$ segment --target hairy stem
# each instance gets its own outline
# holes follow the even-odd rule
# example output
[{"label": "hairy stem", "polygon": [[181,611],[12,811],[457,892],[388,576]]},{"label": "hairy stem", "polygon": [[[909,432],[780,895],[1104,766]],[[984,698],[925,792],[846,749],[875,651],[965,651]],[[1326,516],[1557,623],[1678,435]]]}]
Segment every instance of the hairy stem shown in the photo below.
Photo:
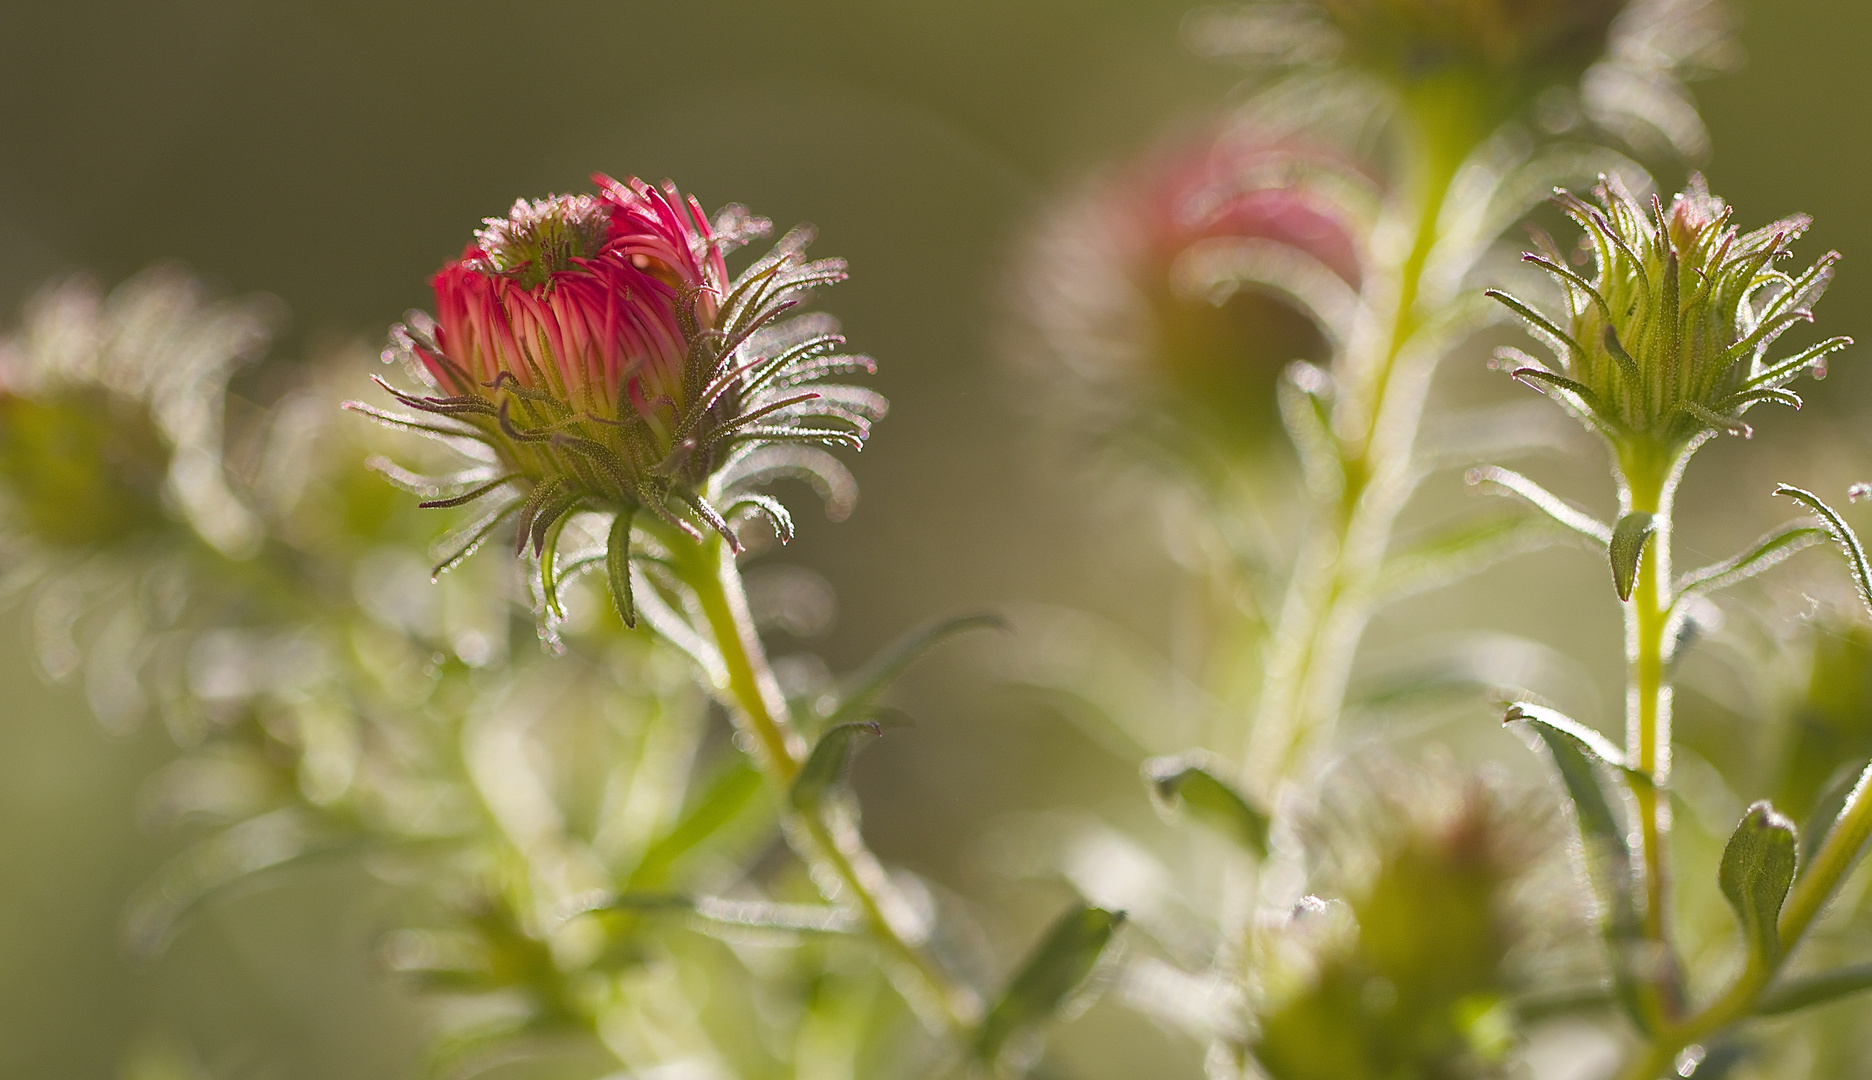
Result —
[{"label": "hairy stem", "polygon": [[[924,946],[916,912],[897,891],[877,857],[866,847],[849,804],[832,799],[813,811],[789,810],[784,826],[789,843],[811,869],[815,882],[830,902],[853,905],[885,955],[894,982],[927,1023],[961,1037],[967,1034],[980,1007],[974,994],[954,981]],[[794,728],[749,612],[735,558],[721,538],[711,536],[700,544],[689,544],[672,564],[684,583],[693,591],[725,669],[726,685],[714,687],[756,760],[783,801],[808,754],[804,737]]]},{"label": "hairy stem", "polygon": [[1335,449],[1343,482],[1329,502],[1317,507],[1302,546],[1266,657],[1263,689],[1249,737],[1245,767],[1248,787],[1266,796],[1293,771],[1306,747],[1338,717],[1358,643],[1371,613],[1372,593],[1395,521],[1411,492],[1410,460],[1434,364],[1424,357],[1407,360],[1414,337],[1450,300],[1442,288],[1427,296],[1424,274],[1437,240],[1439,215],[1468,144],[1438,152],[1434,138],[1416,166],[1412,197],[1390,236],[1374,240],[1376,265],[1362,287],[1360,320],[1343,362],[1336,366]]},{"label": "hairy stem", "polygon": [[1776,961],[1766,963],[1754,955],[1729,989],[1683,1023],[1663,1029],[1623,1075],[1622,1080],[1654,1080],[1669,1073],[1681,1051],[1752,1015],[1759,999],[1852,868],[1872,832],[1872,784],[1862,777],[1818,852],[1793,887],[1777,923],[1781,947]]},{"label": "hairy stem", "polygon": [[1645,899],[1642,935],[1649,948],[1640,982],[1645,989],[1643,1004],[1654,1026],[1663,1027],[1682,1007],[1674,995],[1674,961],[1666,926],[1668,871],[1664,846],[1669,827],[1668,787],[1670,764],[1672,689],[1668,676],[1671,646],[1669,585],[1671,578],[1672,502],[1680,468],[1668,455],[1642,445],[1621,456],[1621,513],[1651,513],[1654,530],[1641,556],[1631,598],[1625,606],[1627,666],[1627,762],[1651,781],[1633,787]]}]

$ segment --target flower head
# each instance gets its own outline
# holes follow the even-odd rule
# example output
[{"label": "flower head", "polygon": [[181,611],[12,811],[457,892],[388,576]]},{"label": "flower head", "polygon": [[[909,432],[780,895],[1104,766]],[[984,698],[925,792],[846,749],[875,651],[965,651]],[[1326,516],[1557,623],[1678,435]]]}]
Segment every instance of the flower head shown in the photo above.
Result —
[{"label": "flower head", "polygon": [[1484,138],[1497,124],[1520,117],[1560,131],[1584,117],[1643,150],[1697,156],[1707,151],[1707,135],[1683,85],[1686,80],[1735,66],[1738,53],[1729,33],[1731,20],[1721,0],[1253,0],[1245,4],[1199,12],[1188,25],[1197,49],[1254,63],[1356,71],[1400,98],[1444,137]]},{"label": "flower head", "polygon": [[1257,448],[1281,429],[1271,406],[1280,371],[1294,359],[1324,360],[1349,314],[1361,274],[1358,229],[1337,190],[1364,183],[1342,159],[1318,146],[1239,125],[1159,152],[1102,181],[1061,210],[1037,239],[1024,280],[1023,315],[1040,340],[1032,351],[1046,362],[1047,401],[1060,400],[1062,366],[1075,420],[1101,434],[1127,430],[1184,442],[1192,434],[1208,442]]},{"label": "flower head", "polygon": [[[404,359],[434,394],[391,393],[407,406],[443,419],[434,423],[353,406],[388,422],[479,442],[492,454],[489,467],[432,485],[390,470],[442,507],[493,496],[496,509],[444,565],[465,554],[504,519],[517,515],[518,541],[545,560],[550,603],[551,541],[567,517],[581,509],[614,515],[614,550],[627,550],[632,517],[641,510],[694,539],[711,529],[739,546],[729,520],[739,508],[767,514],[784,540],[791,526],[780,504],[747,488],[776,472],[814,472],[829,490],[847,486],[815,444],[861,447],[885,402],[870,390],[821,383],[827,376],[875,369],[870,358],[838,354],[844,340],[824,315],[780,320],[811,288],[845,278],[843,261],[804,259],[809,233],[798,229],[732,281],[723,255],[766,231],[769,224],[732,205],[711,224],[694,198],[634,179],[624,184],[599,174],[597,193],[517,201],[506,218],[488,218],[462,256],[435,275],[436,318],[416,314],[394,329],[385,360]],[[632,617],[621,562],[615,554],[612,584],[627,619]]]},{"label": "flower head", "polygon": [[1591,280],[1574,271],[1550,238],[1535,234],[1541,250],[1523,256],[1556,279],[1566,296],[1565,315],[1554,321],[1506,292],[1490,291],[1553,347],[1558,364],[1551,368],[1511,349],[1505,352],[1515,376],[1564,402],[1616,447],[1644,446],[1674,457],[1715,431],[1751,434],[1741,415],[1757,403],[1774,402],[1799,407],[1800,397],[1784,387],[1806,369],[1823,375],[1826,356],[1851,342],[1838,336],[1784,358],[1769,360],[1768,349],[1791,325],[1812,321],[1812,308],[1832,278],[1839,255],[1831,251],[1798,275],[1776,268],[1811,220],[1799,214],[1744,234],[1731,225],[1732,211],[1695,175],[1686,191],[1675,196],[1668,208],[1655,196],[1646,207],[1612,177],[1596,187],[1597,206],[1562,191],[1555,201],[1585,232],[1597,269]]},{"label": "flower head", "polygon": [[161,268],[141,274],[106,297],[82,278],[45,289],[29,306],[21,333],[0,345],[0,498],[12,528],[44,552],[63,550],[76,554],[154,535],[182,516],[202,540],[227,555],[251,555],[259,540],[259,521],[227,484],[222,465],[222,398],[234,368],[254,358],[269,339],[274,314],[268,301],[211,302],[200,285],[175,269]]}]

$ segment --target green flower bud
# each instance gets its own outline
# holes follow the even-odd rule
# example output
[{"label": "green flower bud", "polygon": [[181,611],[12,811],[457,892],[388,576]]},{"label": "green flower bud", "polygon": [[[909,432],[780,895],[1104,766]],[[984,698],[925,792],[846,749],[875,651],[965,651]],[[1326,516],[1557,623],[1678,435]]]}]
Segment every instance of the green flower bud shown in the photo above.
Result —
[{"label": "green flower bud", "polygon": [[1801,398],[1784,387],[1806,369],[1822,377],[1826,357],[1851,342],[1838,336],[1784,358],[1769,360],[1767,351],[1780,335],[1796,323],[1812,321],[1812,307],[1831,280],[1839,254],[1831,251],[1805,270],[1792,275],[1775,267],[1811,221],[1799,214],[1742,235],[1730,224],[1732,211],[1696,175],[1667,208],[1655,197],[1644,207],[1614,178],[1601,180],[1597,206],[1561,191],[1555,201],[1584,231],[1597,267],[1591,280],[1572,269],[1551,239],[1537,232],[1538,250],[1523,257],[1555,277],[1566,297],[1566,315],[1554,320],[1503,291],[1489,292],[1523,319],[1553,348],[1557,363],[1550,367],[1516,350],[1503,350],[1515,377],[1562,402],[1624,455],[1637,452],[1674,460],[1714,433],[1753,434],[1741,415],[1756,404],[1774,402],[1799,408]]},{"label": "green flower bud", "polygon": [[162,509],[161,490],[170,465],[171,450],[141,405],[96,387],[79,387],[37,399],[0,389],[0,489],[4,489],[8,511],[27,532],[59,548],[85,548],[133,539],[159,530],[170,521]]},{"label": "green flower bud", "polygon": [[223,394],[234,369],[258,356],[279,316],[269,300],[213,301],[200,285],[175,269],[158,268],[138,276],[106,296],[82,279],[54,285],[32,301],[20,331],[0,344],[0,531],[43,551],[82,555],[97,547],[179,533],[173,528],[180,517],[200,540],[227,556],[249,557],[260,543],[260,525],[254,513],[229,485],[222,462]]}]

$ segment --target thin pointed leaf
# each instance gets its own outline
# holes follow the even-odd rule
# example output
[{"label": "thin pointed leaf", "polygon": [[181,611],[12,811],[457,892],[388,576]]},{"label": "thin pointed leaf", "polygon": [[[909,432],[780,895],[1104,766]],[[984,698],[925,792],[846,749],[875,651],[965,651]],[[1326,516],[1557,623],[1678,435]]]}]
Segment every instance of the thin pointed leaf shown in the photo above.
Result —
[{"label": "thin pointed leaf", "polygon": [[977,1060],[993,1063],[1012,1036],[1049,1020],[1059,1013],[1091,975],[1126,915],[1081,904],[1062,915],[1024,961],[1005,991],[978,1027],[972,1048]]},{"label": "thin pointed leaf", "polygon": [[1792,884],[1796,867],[1798,839],[1794,824],[1764,800],[1750,805],[1726,846],[1720,863],[1718,879],[1721,889],[1735,911],[1747,942],[1751,966],[1758,970],[1770,970],[1781,960],[1782,948],[1777,925],[1780,911]]},{"label": "thin pointed leaf", "polygon": [[523,500],[516,498],[486,512],[483,516],[446,534],[432,546],[431,555],[438,559],[431,574],[432,582],[474,553],[492,532],[523,505]]},{"label": "thin pointed leaf", "polygon": [[1515,704],[1508,708],[1504,723],[1523,719],[1545,746],[1572,804],[1587,874],[1599,902],[1601,932],[1608,950],[1616,996],[1630,1017],[1642,1028],[1647,1024],[1638,989],[1640,980],[1632,958],[1642,936],[1637,900],[1640,893],[1628,841],[1599,775],[1600,767],[1610,767],[1630,777],[1621,753],[1602,735],[1553,710],[1527,704]]},{"label": "thin pointed leaf", "polygon": [[1544,315],[1512,295],[1500,290],[1490,289],[1482,294],[1501,303],[1574,356],[1584,356],[1585,352],[1581,345]]},{"label": "thin pointed leaf", "polygon": [[544,532],[538,557],[542,600],[546,610],[562,620],[566,616],[559,601],[555,571],[558,542],[565,526],[572,516],[568,513],[557,516]]},{"label": "thin pointed leaf", "polygon": [[1508,557],[1545,547],[1565,535],[1548,516],[1533,514],[1492,516],[1386,558],[1374,592],[1387,603],[1459,581]]},{"label": "thin pointed leaf", "polygon": [[1744,386],[1751,388],[1778,384],[1783,378],[1791,378],[1807,367],[1814,366],[1817,370],[1824,367],[1824,358],[1831,353],[1845,348],[1853,344],[1853,338],[1842,336],[1837,336],[1810,347],[1797,354],[1775,362],[1750,379]]},{"label": "thin pointed leaf", "polygon": [[1825,529],[1808,522],[1796,522],[1764,535],[1747,550],[1727,560],[1688,573],[1678,579],[1673,607],[1692,597],[1743,581],[1777,565],[1792,555],[1824,540],[1828,535]]},{"label": "thin pointed leaf", "polygon": [[676,893],[654,892],[624,892],[591,911],[658,912],[681,912],[701,924],[700,929],[733,930],[766,930],[793,933],[852,933],[859,927],[851,913],[843,909],[817,904],[798,904],[751,900],[737,900],[707,895],[692,897]]},{"label": "thin pointed leaf", "polygon": [[977,629],[1009,630],[1009,624],[1002,616],[992,613],[973,613],[941,620],[913,630],[888,646],[849,678],[838,696],[823,711],[828,724],[848,723],[864,718],[877,699],[902,672],[934,646],[960,634]]},{"label": "thin pointed leaf", "polygon": [[795,778],[789,792],[789,798],[794,807],[803,811],[810,811],[821,803],[827,792],[843,785],[857,749],[859,736],[866,735],[877,737],[882,735],[882,726],[873,720],[835,724],[823,733]]},{"label": "thin pointed leaf", "polygon": [[1786,980],[1768,990],[1759,1000],[1755,1009],[1757,1015],[1770,1016],[1787,1014],[1872,989],[1872,964],[1861,964],[1830,971]]},{"label": "thin pointed leaf", "polygon": [[1543,368],[1523,367],[1515,370],[1511,373],[1514,378],[1529,385],[1533,385],[1529,380],[1545,383],[1574,395],[1585,405],[1590,408],[1596,408],[1598,398],[1596,394],[1584,384]]},{"label": "thin pointed leaf", "polygon": [[1753,432],[1752,426],[1739,419],[1718,414],[1702,404],[1692,400],[1686,400],[1679,403],[1677,407],[1679,411],[1691,416],[1707,427],[1746,439],[1752,438]]},{"label": "thin pointed leaf", "polygon": [[1470,470],[1465,478],[1469,485],[1492,484],[1518,496],[1562,525],[1601,544],[1610,545],[1612,538],[1612,528],[1588,514],[1576,509],[1535,482],[1519,473],[1495,466],[1486,466]]},{"label": "thin pointed leaf", "polygon": [[1655,522],[1652,514],[1644,511],[1633,511],[1621,517],[1614,527],[1608,547],[1610,564],[1616,591],[1621,601],[1631,601],[1635,580],[1646,544],[1655,532]]},{"label": "thin pointed leaf", "polygon": [[1800,863],[1805,866],[1818,852],[1826,837],[1832,830],[1849,799],[1872,763],[1861,757],[1841,763],[1815,800],[1801,835]]},{"label": "thin pointed leaf", "polygon": [[519,478],[519,474],[506,474],[476,487],[465,493],[450,497],[429,499],[419,503],[418,507],[424,509],[440,509],[457,507],[474,501]]},{"label": "thin pointed leaf", "polygon": [[615,606],[625,626],[634,629],[637,622],[629,564],[629,555],[633,510],[627,509],[617,513],[608,535],[606,559],[609,588]]},{"label": "thin pointed leaf", "polygon": [[1827,531],[1847,556],[1849,569],[1862,601],[1872,611],[1872,576],[1863,547],[1853,531],[1833,509],[1811,492],[1783,484],[1777,486],[1775,494],[1788,496],[1806,505],[1821,518]]},{"label": "thin pointed leaf", "polygon": [[694,803],[670,829],[649,846],[629,876],[628,889],[633,891],[656,890],[664,885],[674,864],[726,828],[757,802],[756,797],[763,787],[764,777],[745,755],[735,755],[724,769],[711,780]]},{"label": "thin pointed leaf", "polygon": [[1265,858],[1268,851],[1269,816],[1253,805],[1222,777],[1223,769],[1201,751],[1148,759],[1141,768],[1154,803],[1167,817],[1185,812],[1233,840],[1258,857]]}]

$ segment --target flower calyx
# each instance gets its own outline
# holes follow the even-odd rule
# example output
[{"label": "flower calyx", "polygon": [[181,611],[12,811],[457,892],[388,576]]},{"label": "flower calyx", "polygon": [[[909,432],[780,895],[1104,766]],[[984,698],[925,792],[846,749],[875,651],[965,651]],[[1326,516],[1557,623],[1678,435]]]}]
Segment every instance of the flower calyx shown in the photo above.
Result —
[{"label": "flower calyx", "polygon": [[1643,446],[1673,459],[1719,431],[1749,437],[1742,413],[1765,401],[1799,407],[1802,399],[1786,386],[1805,370],[1823,378],[1827,356],[1852,342],[1837,336],[1786,357],[1769,360],[1768,349],[1792,325],[1813,320],[1812,307],[1830,282],[1840,255],[1830,251],[1805,270],[1791,275],[1777,267],[1811,220],[1798,214],[1744,234],[1735,229],[1731,207],[1710,194],[1701,176],[1693,175],[1687,188],[1666,205],[1655,196],[1643,205],[1615,178],[1601,177],[1592,203],[1560,190],[1553,201],[1582,229],[1596,269],[1591,279],[1576,271],[1549,236],[1535,229],[1536,250],[1522,257],[1554,278],[1565,297],[1564,315],[1554,319],[1504,291],[1487,292],[1521,318],[1554,352],[1551,366],[1513,348],[1498,356],[1517,379],[1557,399],[1621,451]]}]

